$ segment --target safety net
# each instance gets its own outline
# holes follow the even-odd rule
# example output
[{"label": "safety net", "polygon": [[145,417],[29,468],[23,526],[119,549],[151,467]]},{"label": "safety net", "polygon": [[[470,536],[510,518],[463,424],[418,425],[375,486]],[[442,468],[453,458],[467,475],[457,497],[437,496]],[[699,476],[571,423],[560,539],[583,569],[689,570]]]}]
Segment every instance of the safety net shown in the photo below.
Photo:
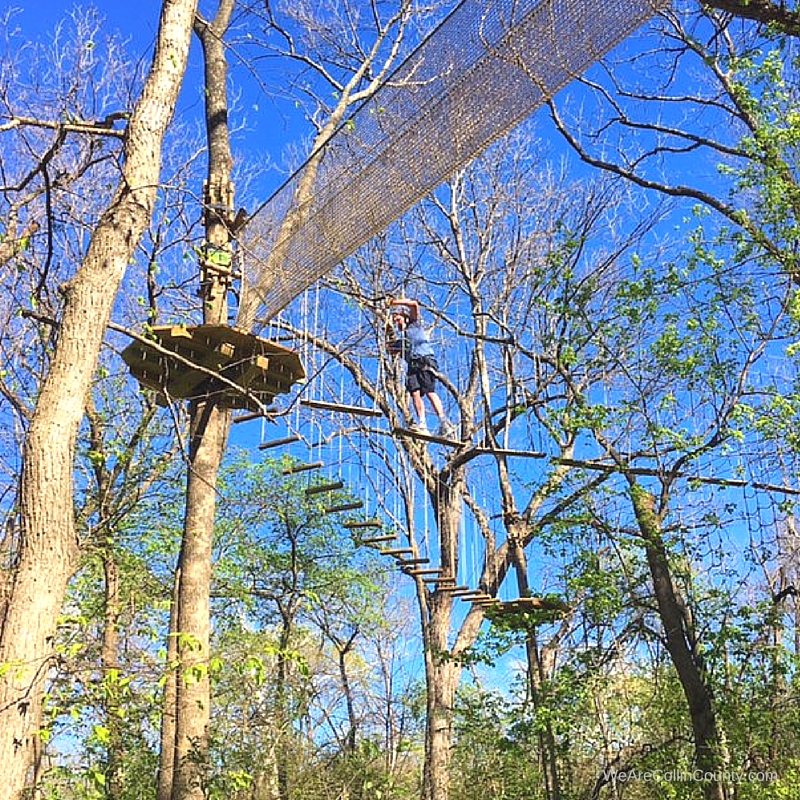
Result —
[{"label": "safety net", "polygon": [[594,4],[583,0],[464,0],[397,69],[386,84],[355,112],[324,145],[249,219],[239,239],[243,260],[238,326],[249,330],[272,317],[306,289],[532,113],[669,3],[662,0],[603,0]]}]

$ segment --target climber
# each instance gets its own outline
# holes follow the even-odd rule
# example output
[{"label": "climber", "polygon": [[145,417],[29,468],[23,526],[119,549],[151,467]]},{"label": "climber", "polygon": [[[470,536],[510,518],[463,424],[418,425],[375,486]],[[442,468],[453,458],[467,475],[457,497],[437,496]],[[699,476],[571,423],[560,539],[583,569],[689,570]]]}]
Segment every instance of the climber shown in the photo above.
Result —
[{"label": "climber", "polygon": [[413,299],[401,298],[390,301],[394,337],[389,342],[389,352],[394,355],[401,355],[407,363],[406,387],[410,395],[417,419],[414,429],[419,433],[428,434],[424,399],[426,398],[439,419],[437,435],[446,438],[452,438],[456,435],[455,429],[446,416],[441,398],[436,391],[436,374],[438,367],[429,335],[421,323],[419,302]]}]

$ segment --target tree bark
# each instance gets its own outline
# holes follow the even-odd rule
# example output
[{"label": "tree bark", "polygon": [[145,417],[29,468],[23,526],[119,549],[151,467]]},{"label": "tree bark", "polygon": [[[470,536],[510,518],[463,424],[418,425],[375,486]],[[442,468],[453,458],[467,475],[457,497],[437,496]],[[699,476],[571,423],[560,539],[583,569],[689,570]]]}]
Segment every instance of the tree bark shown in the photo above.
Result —
[{"label": "tree bark", "polygon": [[704,6],[727,12],[735,16],[753,20],[764,25],[773,25],[779,30],[793,37],[800,36],[800,15],[796,10],[788,9],[784,0],[775,3],[770,0],[705,0]]},{"label": "tree bark", "polygon": [[[219,468],[226,448],[230,422],[230,411],[211,398],[193,403],[190,412],[190,443],[184,528],[179,564],[180,577],[177,596],[177,631],[172,631],[178,642],[175,730],[171,800],[203,800],[207,793],[209,733],[211,702],[209,667],[210,647],[210,601],[212,570],[212,552]],[[215,19],[210,23],[198,17],[193,27],[201,42],[205,59],[206,124],[209,148],[209,168],[205,194],[206,239],[211,247],[230,250],[229,220],[233,210],[233,189],[230,178],[232,160],[229,140],[227,98],[227,67],[223,37],[228,27],[236,0],[220,0]],[[227,275],[203,265],[201,288],[204,322],[208,324],[228,324]]]},{"label": "tree bark", "polygon": [[166,666],[167,670],[162,707],[160,738],[160,752],[156,791],[156,800],[170,800],[172,792],[176,728],[178,643],[176,632],[178,628],[177,614],[178,608],[178,591],[180,584],[180,568],[175,571],[166,653]]},{"label": "tree bark", "polygon": [[55,629],[68,582],[76,566],[79,552],[73,505],[73,463],[78,430],[112,305],[126,268],[151,215],[158,185],[162,139],[172,116],[187,60],[196,0],[165,0],[151,71],[131,119],[125,146],[126,162],[115,198],[100,220],[76,276],[65,289],[65,302],[56,349],[24,442],[20,489],[20,550],[0,636],[0,663],[5,668],[0,679],[0,799],[15,800],[21,796],[39,735],[41,703],[52,658]]},{"label": "tree bark", "polygon": [[229,412],[212,402],[196,404],[192,412],[192,428],[183,541],[180,556],[180,577],[177,619],[178,665],[177,676],[175,748],[173,756],[172,800],[203,799],[206,795],[208,764],[208,748],[211,698],[209,673],[210,639],[210,602],[212,547],[216,502],[216,488],[219,465],[227,442]]},{"label": "tree bark", "polygon": [[[540,755],[540,767],[544,776],[546,797],[550,800],[561,800],[561,793],[555,734],[548,715],[544,715],[546,720],[543,727],[538,732]],[[541,693],[545,678],[545,672],[540,654],[535,627],[530,627],[526,632],[526,650],[530,696],[535,711],[542,709]],[[531,593],[529,588],[527,559],[522,542],[515,536],[509,540],[511,557],[514,565],[519,589],[521,597],[530,597]]]},{"label": "tree bark", "polygon": [[[431,595],[427,610],[423,607],[421,615],[425,657],[425,670],[427,697],[427,706],[423,792],[423,800],[447,800],[449,794],[453,712],[456,691],[461,673],[461,665],[457,658],[450,658],[449,641],[453,599],[449,593],[437,592]],[[462,476],[451,476],[450,482],[446,483],[437,477],[432,498],[439,527],[442,571],[446,574],[457,574],[458,536],[463,488]]]},{"label": "tree bark", "polygon": [[696,768],[707,776],[702,785],[705,800],[726,800],[726,791],[722,777],[726,765],[711,690],[705,681],[696,644],[695,634],[673,580],[667,552],[661,532],[661,521],[656,511],[655,498],[632,480],[630,493],[637,522],[645,544],[646,558],[651,576],[659,614],[665,633],[666,645],[687,701],[693,731]]},{"label": "tree bark", "polygon": [[104,619],[102,653],[102,663],[103,677],[108,682],[104,705],[105,724],[110,735],[107,747],[106,788],[106,800],[119,800],[123,795],[124,786],[123,775],[124,750],[120,711],[121,707],[119,692],[121,688],[119,684],[120,673],[119,668],[119,631],[120,605],[119,566],[111,543],[106,543],[103,549],[103,562],[105,586],[104,601]]},{"label": "tree bark", "polygon": [[425,657],[427,701],[424,774],[423,779],[423,800],[446,800],[449,796],[450,770],[450,756],[452,744],[452,720],[456,689],[459,681],[461,668],[457,661],[447,658],[448,636],[450,628],[450,614],[452,602],[449,597],[443,596],[434,599],[435,610],[424,634],[425,638]]}]

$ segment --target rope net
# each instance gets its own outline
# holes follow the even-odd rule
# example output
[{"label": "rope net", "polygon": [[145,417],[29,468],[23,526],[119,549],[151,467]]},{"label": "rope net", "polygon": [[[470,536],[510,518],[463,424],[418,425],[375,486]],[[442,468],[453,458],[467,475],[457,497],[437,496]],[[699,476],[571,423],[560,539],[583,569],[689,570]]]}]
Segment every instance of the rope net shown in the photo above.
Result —
[{"label": "rope net", "polygon": [[257,326],[256,318],[270,319],[308,287],[408,210],[616,46],[668,3],[663,0],[609,0],[591,4],[584,0],[464,0],[389,79],[249,220],[240,236],[243,270],[238,326],[247,330]]}]

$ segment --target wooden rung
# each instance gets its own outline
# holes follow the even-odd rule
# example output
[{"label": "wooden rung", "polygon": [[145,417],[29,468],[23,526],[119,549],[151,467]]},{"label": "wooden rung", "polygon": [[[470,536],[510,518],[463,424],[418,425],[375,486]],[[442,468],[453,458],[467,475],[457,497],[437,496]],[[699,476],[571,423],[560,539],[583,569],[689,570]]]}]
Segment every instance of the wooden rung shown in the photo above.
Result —
[{"label": "wooden rung", "polygon": [[305,399],[300,399],[300,405],[310,408],[333,411],[337,412],[367,416],[379,417],[383,415],[380,410],[365,407],[348,405],[324,401]]},{"label": "wooden rung", "polygon": [[312,463],[295,465],[282,469],[282,475],[289,475],[311,470],[317,469],[324,466],[324,462],[316,462]]},{"label": "wooden rung", "polygon": [[373,544],[379,544],[384,542],[395,541],[398,537],[394,534],[387,535],[365,538],[361,538],[361,543],[366,545]]},{"label": "wooden rung", "polygon": [[396,556],[404,554],[414,554],[414,548],[393,548],[391,549],[383,549],[379,551],[381,555],[387,555]]},{"label": "wooden rung", "polygon": [[300,440],[300,436],[291,436],[280,439],[274,440],[259,444],[257,449],[262,450],[274,447],[278,447],[296,442]]},{"label": "wooden rung", "polygon": [[235,424],[251,421],[257,419],[262,419],[267,418],[265,414],[259,411],[236,416],[232,418],[232,423]]},{"label": "wooden rung", "polygon": [[469,444],[469,442],[454,439],[450,439],[429,433],[423,433],[410,429],[397,427],[392,429],[392,433],[401,437],[430,442],[456,447],[460,447]]},{"label": "wooden rung", "polygon": [[324,509],[324,513],[334,513],[347,511],[361,509],[364,505],[362,501],[355,501],[350,503],[346,503],[329,507]]},{"label": "wooden rung", "polygon": [[413,566],[416,565],[430,563],[430,559],[421,557],[419,558],[413,558],[409,559],[407,558],[403,558],[400,563],[403,565]]},{"label": "wooden rung", "polygon": [[325,493],[330,491],[334,491],[342,489],[344,485],[343,481],[336,481],[329,483],[324,483],[306,488],[305,493],[307,497]]},{"label": "wooden rung", "polygon": [[435,575],[441,575],[442,571],[441,568],[431,568],[429,569],[405,569],[403,570],[406,574],[414,576]]},{"label": "wooden rung", "polygon": [[[381,528],[383,523],[379,520],[364,520],[362,521],[350,521],[343,523],[343,527],[350,529],[375,528]],[[393,533],[389,538],[396,538]]]},{"label": "wooden rung", "polygon": [[476,454],[487,455],[501,455],[511,457],[520,457],[538,459],[548,458],[548,454],[536,451],[530,451],[501,448],[496,448],[480,446],[473,449]]}]

